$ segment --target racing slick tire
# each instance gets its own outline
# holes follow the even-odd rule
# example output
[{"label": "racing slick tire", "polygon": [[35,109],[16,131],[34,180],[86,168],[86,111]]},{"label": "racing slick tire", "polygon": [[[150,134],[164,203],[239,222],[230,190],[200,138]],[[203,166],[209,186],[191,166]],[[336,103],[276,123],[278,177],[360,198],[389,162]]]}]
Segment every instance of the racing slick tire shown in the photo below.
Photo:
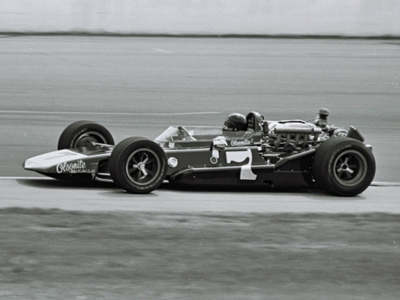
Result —
[{"label": "racing slick tire", "polygon": [[348,137],[335,137],[324,142],[317,148],[313,163],[312,171],[317,184],[330,193],[339,196],[354,196],[363,192],[371,183],[375,175],[376,166],[375,159],[371,150],[365,146],[362,142]]},{"label": "racing slick tire", "polygon": [[112,153],[109,160],[109,168],[111,177],[116,185],[130,193],[144,194],[152,192],[162,184],[166,176],[167,170],[167,159],[164,150],[156,143],[148,139],[140,137],[130,137],[117,144]]},{"label": "racing slick tire", "polygon": [[90,146],[92,142],[111,145],[114,145],[114,140],[110,132],[106,128],[99,124],[91,121],[77,121],[67,126],[60,136],[58,143],[58,150],[75,148],[84,147]]}]

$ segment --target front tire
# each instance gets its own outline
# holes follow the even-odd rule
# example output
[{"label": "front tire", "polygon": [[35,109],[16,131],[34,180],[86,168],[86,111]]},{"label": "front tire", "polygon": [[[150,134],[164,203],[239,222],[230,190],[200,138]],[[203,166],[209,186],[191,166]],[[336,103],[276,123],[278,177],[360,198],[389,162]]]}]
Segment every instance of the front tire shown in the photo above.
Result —
[{"label": "front tire", "polygon": [[60,150],[64,149],[68,149],[91,146],[93,142],[103,144],[114,145],[114,140],[110,132],[106,128],[99,124],[91,121],[77,121],[67,126],[60,136],[57,149]]},{"label": "front tire", "polygon": [[313,164],[313,174],[318,185],[330,193],[339,196],[354,196],[363,192],[371,183],[375,175],[376,167],[375,159],[371,150],[366,147],[362,142],[348,137],[336,137],[322,143],[320,147],[317,149]]},{"label": "front tire", "polygon": [[118,186],[130,193],[137,193],[141,194],[150,193],[161,185],[166,176],[167,168],[167,159],[164,150],[156,143],[147,139],[139,137],[132,137],[124,140],[115,147],[109,159],[109,168],[111,177]]}]

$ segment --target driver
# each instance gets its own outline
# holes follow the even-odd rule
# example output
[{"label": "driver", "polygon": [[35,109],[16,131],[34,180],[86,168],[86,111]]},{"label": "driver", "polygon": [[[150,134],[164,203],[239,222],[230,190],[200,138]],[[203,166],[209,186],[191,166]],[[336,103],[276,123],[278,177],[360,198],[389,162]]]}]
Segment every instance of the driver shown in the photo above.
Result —
[{"label": "driver", "polygon": [[227,118],[224,123],[223,128],[223,133],[224,137],[230,140],[250,140],[254,134],[254,131],[247,131],[247,121],[246,117],[242,114],[238,113],[231,113]]},{"label": "driver", "polygon": [[247,122],[246,118],[243,114],[237,113],[231,113],[224,122],[223,131],[246,131],[247,129]]}]

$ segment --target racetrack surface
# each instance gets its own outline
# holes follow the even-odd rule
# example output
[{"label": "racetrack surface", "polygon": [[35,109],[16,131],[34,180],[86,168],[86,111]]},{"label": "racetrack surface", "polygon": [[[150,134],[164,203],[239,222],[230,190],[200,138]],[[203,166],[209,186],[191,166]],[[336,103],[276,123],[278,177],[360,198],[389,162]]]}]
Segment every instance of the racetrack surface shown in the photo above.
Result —
[{"label": "racetrack surface", "polygon": [[353,197],[336,197],[317,189],[306,189],[283,191],[247,190],[178,190],[171,189],[167,183],[157,190],[150,194],[140,195],[134,195],[125,192],[111,183],[97,182],[90,184],[76,184],[48,179],[27,179],[0,179],[0,187],[4,196],[0,204],[0,208],[15,207],[50,209],[54,208],[72,211],[124,211],[128,212],[149,211],[192,213],[212,212],[217,213],[231,212],[238,213],[351,213],[357,214],[374,212],[400,214],[400,203],[398,195],[400,187],[396,186],[378,187],[372,186],[360,195]]},{"label": "racetrack surface", "polygon": [[[154,138],[170,125],[204,125],[221,126],[228,113],[258,111],[268,120],[295,119],[312,120],[322,106],[330,109],[329,123],[345,127],[355,125],[372,145],[377,162],[377,171],[373,186],[355,200],[367,198],[371,203],[367,210],[373,211],[373,203],[385,203],[374,198],[394,199],[397,189],[376,188],[383,185],[397,185],[400,181],[400,136],[399,132],[400,98],[400,42],[396,40],[336,40],[189,38],[166,38],[63,36],[2,36],[0,46],[0,101],[0,177],[6,178],[15,177],[20,178],[41,176],[22,168],[23,161],[31,156],[55,150],[59,136],[66,126],[77,120],[93,120],[107,126],[117,143],[130,135]],[[32,205],[40,206],[54,195],[60,198],[65,192],[65,201],[53,203],[54,207],[80,198],[70,195],[78,192],[76,188],[51,181],[1,180],[3,200],[28,199],[28,194],[35,195]],[[142,198],[146,210],[169,209],[147,199],[169,199],[161,201],[177,201],[182,197],[203,201],[202,209],[235,198],[248,198],[244,193],[180,193],[167,188]],[[287,194],[280,192],[269,194],[261,193],[250,195],[264,206],[264,199],[277,199],[277,207],[282,206],[280,198],[296,199],[336,199],[319,193],[307,193],[305,198],[296,192]],[[88,194],[90,201],[111,198],[126,201],[139,198],[114,190],[97,190],[80,188],[79,193]],[[297,208],[326,211],[320,200]],[[247,209],[241,205],[233,210]],[[94,209],[99,206],[90,202]],[[267,205],[265,209],[275,210]],[[377,211],[383,208],[376,206]]]},{"label": "racetrack surface", "polygon": [[133,135],[154,138],[171,124],[184,125],[210,125],[221,126],[229,113],[236,112],[246,114],[250,111],[259,111],[267,120],[294,119],[312,120],[322,106],[331,110],[328,122],[347,128],[354,124],[373,146],[378,166],[375,182],[400,182],[399,138],[400,92],[400,42],[396,40],[342,40],[177,38],[30,36],[2,36],[0,40],[0,129],[0,176],[38,176],[22,169],[21,164],[26,158],[55,149],[59,135],[66,126],[76,120],[89,119],[105,125],[114,134],[116,142]]},{"label": "racetrack surface", "polygon": [[[275,299],[398,299],[398,218],[400,211],[399,184],[400,41],[391,40],[162,38],[63,36],[1,36],[0,41],[0,200],[1,228],[0,299],[131,299],[133,294],[138,299],[265,299]],[[95,120],[109,129],[117,142],[129,136],[155,137],[170,125],[204,125],[221,126],[229,113],[258,111],[270,120],[293,119],[312,120],[322,106],[330,109],[329,123],[345,127],[355,125],[372,145],[377,162],[377,173],[372,186],[356,197],[335,197],[317,189],[268,191],[260,190],[174,190],[166,184],[149,195],[131,195],[109,183],[75,184],[53,180],[25,170],[21,166],[24,160],[35,155],[55,150],[59,136],[66,126],[77,120]]]}]

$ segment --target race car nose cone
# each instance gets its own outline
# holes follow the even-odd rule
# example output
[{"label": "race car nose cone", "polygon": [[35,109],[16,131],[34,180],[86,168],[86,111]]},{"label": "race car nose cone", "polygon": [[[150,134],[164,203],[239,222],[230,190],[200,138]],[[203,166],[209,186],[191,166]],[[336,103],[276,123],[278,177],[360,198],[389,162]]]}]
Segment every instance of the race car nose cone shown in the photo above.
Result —
[{"label": "race car nose cone", "polygon": [[31,159],[27,159],[23,164],[23,168],[27,170],[33,170],[38,167],[38,165],[35,161]]}]

